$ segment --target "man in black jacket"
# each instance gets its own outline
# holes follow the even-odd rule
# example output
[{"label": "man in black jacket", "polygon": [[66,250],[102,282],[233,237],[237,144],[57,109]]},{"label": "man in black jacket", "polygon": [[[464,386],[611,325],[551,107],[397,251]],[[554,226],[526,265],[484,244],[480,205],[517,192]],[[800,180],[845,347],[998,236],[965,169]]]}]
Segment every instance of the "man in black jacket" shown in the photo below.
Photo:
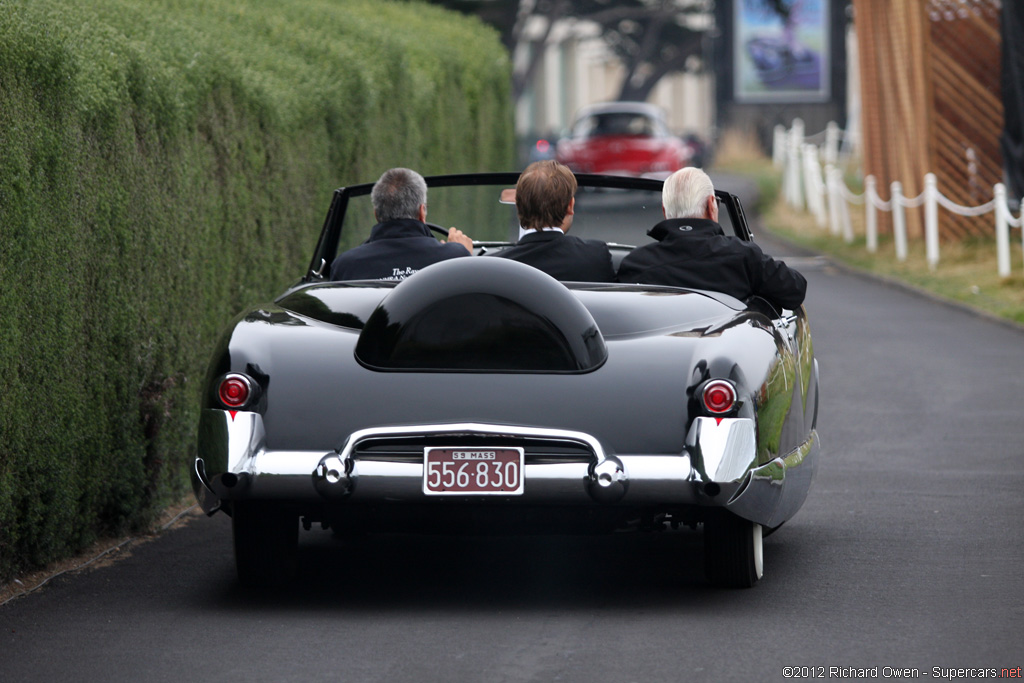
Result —
[{"label": "man in black jacket", "polygon": [[678,286],[722,292],[745,301],[754,295],[765,299],[777,310],[798,308],[804,300],[807,280],[798,272],[764,254],[757,244],[726,235],[718,222],[718,205],[710,178],[700,168],[688,167],[676,172],[665,181],[663,192],[663,210],[666,218],[647,233],[658,241],[635,249],[623,259],[618,272],[619,282]]},{"label": "man in black jacket", "polygon": [[609,249],[605,243],[594,240],[586,240],[566,234],[572,223],[575,205],[576,178],[569,168],[552,160],[534,162],[524,170],[517,183],[515,200],[521,228],[520,238],[516,245],[495,254],[500,257],[509,258],[535,267],[562,281],[613,282],[615,275]]},{"label": "man in black jacket", "polygon": [[332,264],[330,274],[331,280],[402,280],[426,266],[443,260],[472,255],[472,240],[455,227],[450,228],[447,242],[439,242],[425,224],[427,209],[427,187],[422,175],[405,168],[394,168],[385,172],[373,187],[371,197],[377,222],[366,242],[339,255]]}]

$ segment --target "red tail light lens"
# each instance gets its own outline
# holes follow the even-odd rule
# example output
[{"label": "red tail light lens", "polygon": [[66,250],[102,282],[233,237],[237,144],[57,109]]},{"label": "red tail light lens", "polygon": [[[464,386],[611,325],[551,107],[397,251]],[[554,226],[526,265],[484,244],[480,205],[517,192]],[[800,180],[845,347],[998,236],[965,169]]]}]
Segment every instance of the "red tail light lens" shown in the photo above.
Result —
[{"label": "red tail light lens", "polygon": [[736,404],[736,390],[732,383],[725,380],[713,380],[705,385],[702,394],[703,403],[705,407],[710,413],[718,415],[724,414],[730,412]]},{"label": "red tail light lens", "polygon": [[247,403],[252,393],[252,388],[250,380],[245,376],[237,374],[229,374],[222,379],[218,388],[218,397],[223,404],[228,407],[234,409],[240,408]]}]

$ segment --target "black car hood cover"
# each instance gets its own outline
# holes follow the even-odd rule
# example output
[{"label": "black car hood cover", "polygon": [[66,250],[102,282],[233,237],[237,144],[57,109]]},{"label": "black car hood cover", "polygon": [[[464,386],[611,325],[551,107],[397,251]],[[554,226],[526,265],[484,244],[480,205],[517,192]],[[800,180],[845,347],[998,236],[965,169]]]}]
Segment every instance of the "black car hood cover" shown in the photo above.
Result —
[{"label": "black car hood cover", "polygon": [[400,283],[383,299],[366,321],[354,351],[358,361],[371,369],[389,371],[411,371],[583,373],[599,368],[607,358],[607,347],[589,310],[561,283],[533,267],[505,259],[458,258],[438,263],[422,270]]}]

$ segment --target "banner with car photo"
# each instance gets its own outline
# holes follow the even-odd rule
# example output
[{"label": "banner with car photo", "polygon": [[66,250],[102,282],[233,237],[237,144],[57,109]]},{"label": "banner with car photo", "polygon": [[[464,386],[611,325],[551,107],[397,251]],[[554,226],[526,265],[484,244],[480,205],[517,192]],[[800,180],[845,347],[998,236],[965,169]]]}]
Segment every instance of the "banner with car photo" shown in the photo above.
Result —
[{"label": "banner with car photo", "polygon": [[734,95],[737,102],[825,102],[831,97],[830,79],[829,0],[734,0]]}]

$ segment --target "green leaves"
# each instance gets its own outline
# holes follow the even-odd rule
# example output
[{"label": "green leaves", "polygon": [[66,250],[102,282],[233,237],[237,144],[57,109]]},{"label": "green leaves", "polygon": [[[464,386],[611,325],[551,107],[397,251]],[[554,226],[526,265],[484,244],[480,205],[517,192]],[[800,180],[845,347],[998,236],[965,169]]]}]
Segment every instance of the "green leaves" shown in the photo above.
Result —
[{"label": "green leaves", "polygon": [[477,22],[424,4],[350,0],[0,0],[0,385],[0,582],[31,565],[49,562],[103,533],[145,527],[161,506],[186,494],[194,447],[201,379],[216,335],[241,306],[269,298],[300,276],[312,252],[333,188],[374,179],[389,166],[406,165],[428,173],[511,169],[515,163],[507,58],[494,32]]}]

